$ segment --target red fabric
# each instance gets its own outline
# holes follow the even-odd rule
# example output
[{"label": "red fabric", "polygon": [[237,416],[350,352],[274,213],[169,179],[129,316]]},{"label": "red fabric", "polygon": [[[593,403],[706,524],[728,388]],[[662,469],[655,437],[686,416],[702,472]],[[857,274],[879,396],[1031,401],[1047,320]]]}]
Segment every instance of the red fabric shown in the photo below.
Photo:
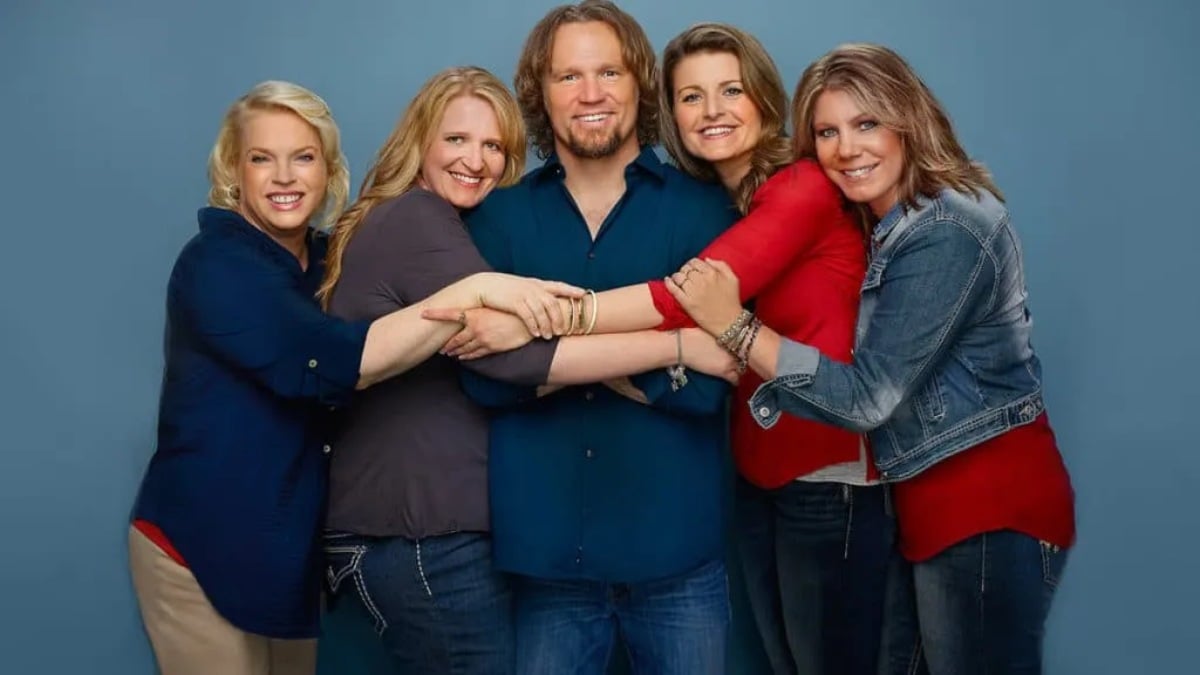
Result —
[{"label": "red fabric", "polygon": [[[816,347],[827,357],[847,363],[851,358],[860,289],[866,266],[866,251],[863,231],[844,209],[841,195],[814,161],[802,160],[777,172],[755,193],[747,215],[708,246],[698,257],[726,261],[738,275],[742,302],[754,298],[757,317],[781,335]],[[749,482],[770,489],[832,464],[859,459],[859,435],[835,427],[786,415],[771,430],[764,430],[753,420],[745,403],[763,380],[748,371],[737,386],[737,405],[733,406],[732,443],[738,469]],[[654,305],[665,318],[659,328],[665,330],[694,325],[660,280],[649,283]]]},{"label": "red fabric", "polygon": [[1016,428],[940,462],[912,478],[892,485],[899,532],[899,549],[906,559],[916,562],[929,559],[949,547],[975,535],[998,530],[1013,530],[1065,548],[1075,540],[1074,493],[1046,413],[1032,423]]},{"label": "red fabric", "polygon": [[145,536],[173,560],[182,566],[187,567],[187,565],[180,553],[174,548],[165,534],[160,528],[146,520],[135,519],[132,526]]}]

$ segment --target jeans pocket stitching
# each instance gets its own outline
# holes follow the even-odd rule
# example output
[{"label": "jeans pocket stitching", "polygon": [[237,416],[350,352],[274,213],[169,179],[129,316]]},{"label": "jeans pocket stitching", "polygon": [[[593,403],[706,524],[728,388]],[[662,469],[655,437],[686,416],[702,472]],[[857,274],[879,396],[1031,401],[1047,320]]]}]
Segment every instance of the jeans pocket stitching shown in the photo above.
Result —
[{"label": "jeans pocket stitching", "polygon": [[328,546],[324,548],[327,559],[330,555],[343,554],[350,554],[350,559],[345,565],[335,570],[335,566],[326,564],[326,575],[329,588],[335,594],[347,576],[357,572],[366,547],[361,545],[356,546]]},{"label": "jeans pocket stitching", "polygon": [[1058,588],[1060,574],[1057,574],[1054,569],[1058,556],[1061,556],[1064,552],[1062,548],[1056,545],[1040,539],[1041,558],[1043,577],[1043,582],[1052,588]]}]

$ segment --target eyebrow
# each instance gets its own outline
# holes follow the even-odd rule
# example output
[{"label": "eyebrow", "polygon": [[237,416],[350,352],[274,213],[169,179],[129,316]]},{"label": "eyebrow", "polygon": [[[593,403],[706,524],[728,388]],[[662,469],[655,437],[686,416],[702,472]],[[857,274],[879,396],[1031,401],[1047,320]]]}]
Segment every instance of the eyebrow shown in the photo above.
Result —
[{"label": "eyebrow", "polygon": [[[734,84],[741,84],[743,80],[739,79],[733,79],[719,82],[716,86],[722,87]],[[702,88],[697,84],[686,84],[688,85],[682,85],[677,89],[681,90],[689,89],[693,88],[697,89]]]},{"label": "eyebrow", "polygon": [[[247,148],[246,154],[254,152],[275,156],[274,152],[265,148],[254,146]],[[291,154],[298,154],[304,152],[318,152],[318,147],[309,145],[300,148],[292,152]]]}]

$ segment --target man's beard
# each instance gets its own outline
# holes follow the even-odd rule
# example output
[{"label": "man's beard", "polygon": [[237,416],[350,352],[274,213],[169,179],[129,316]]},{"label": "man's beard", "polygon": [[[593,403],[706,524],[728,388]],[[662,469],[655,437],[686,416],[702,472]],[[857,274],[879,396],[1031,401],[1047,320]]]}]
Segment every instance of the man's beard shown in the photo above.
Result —
[{"label": "man's beard", "polygon": [[629,134],[622,136],[618,129],[614,129],[606,136],[601,136],[597,134],[588,134],[584,137],[576,136],[572,131],[568,130],[564,145],[574,155],[583,159],[600,159],[612,156],[620,149],[627,139]]}]

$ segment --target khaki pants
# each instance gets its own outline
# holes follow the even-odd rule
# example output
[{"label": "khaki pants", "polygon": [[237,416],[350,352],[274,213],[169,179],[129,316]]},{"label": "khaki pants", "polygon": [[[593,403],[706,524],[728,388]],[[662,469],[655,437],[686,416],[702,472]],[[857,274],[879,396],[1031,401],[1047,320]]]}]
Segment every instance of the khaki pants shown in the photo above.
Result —
[{"label": "khaki pants", "polygon": [[174,561],[140,532],[131,527],[129,533],[130,568],[141,613],[162,675],[314,675],[316,668],[316,639],[286,640],[269,638],[240,630],[217,613],[189,570]]}]

